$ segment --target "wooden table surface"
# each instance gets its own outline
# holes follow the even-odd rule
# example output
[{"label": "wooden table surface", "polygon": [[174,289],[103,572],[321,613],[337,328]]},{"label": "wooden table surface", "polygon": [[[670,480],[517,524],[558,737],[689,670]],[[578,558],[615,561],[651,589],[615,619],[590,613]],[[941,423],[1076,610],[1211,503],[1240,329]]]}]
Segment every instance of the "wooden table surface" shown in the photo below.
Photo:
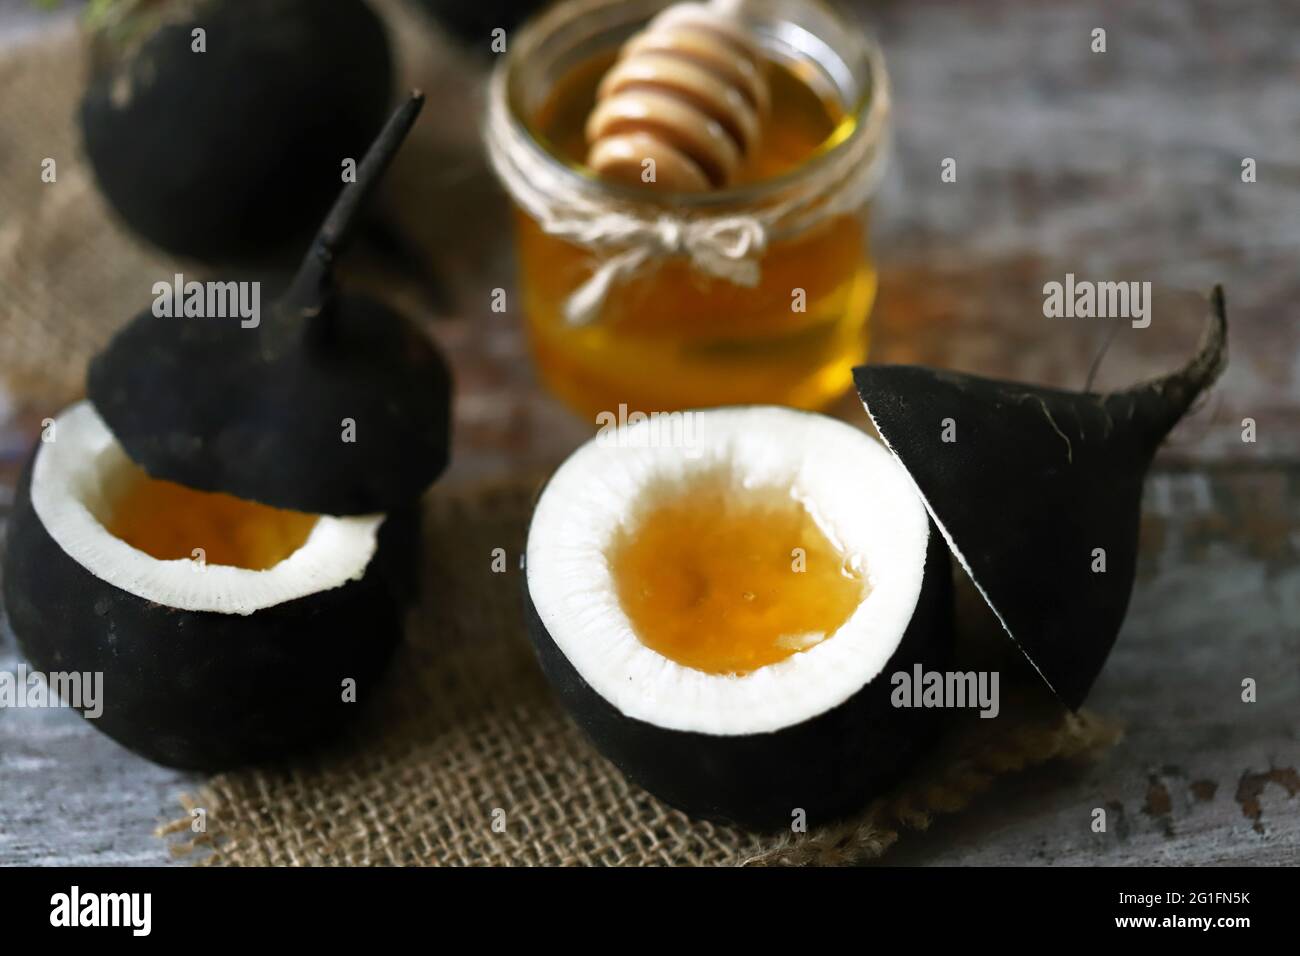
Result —
[{"label": "wooden table surface", "polygon": [[[1077,388],[1111,327],[1103,320],[1048,320],[1042,314],[1042,284],[1073,271],[1079,278],[1138,280],[1199,291],[1224,282],[1229,302],[1231,365],[1213,395],[1177,432],[1158,460],[1144,499],[1142,571],[1127,623],[1088,705],[1127,724],[1126,738],[1098,763],[1046,767],[1005,781],[968,811],[901,841],[886,862],[911,864],[1300,863],[1300,321],[1300,3],[1242,4],[1228,0],[1111,4],[1088,1],[894,2],[862,4],[887,53],[894,86],[895,152],[872,230],[882,276],[872,359],[924,363]],[[430,119],[445,126],[446,213],[432,231],[435,265],[451,291],[452,314],[429,323],[457,369],[456,446],[450,482],[552,467],[591,431],[537,389],[516,315],[491,313],[487,290],[513,282],[505,204],[474,147],[475,83],[462,103]],[[168,863],[167,847],[151,833],[198,779],[154,766],[127,753],[67,710],[0,711],[0,863]],[[1170,313],[1143,330],[1121,329],[1102,366],[1098,387],[1122,384],[1179,365],[1195,341],[1196,323]],[[29,442],[36,411],[0,389],[0,434],[10,451]],[[13,0],[0,0],[0,44],[26,42],[41,26]],[[11,499],[15,454],[0,467],[0,513]],[[0,634],[0,670],[14,670],[19,660],[8,630]],[[1107,807],[1113,825],[1105,835],[1088,828],[1093,807]],[[862,410],[846,399],[836,413],[865,426]],[[1258,703],[1240,701],[1244,677],[1258,681]],[[940,163],[957,159],[957,182],[940,182]],[[1106,29],[1107,53],[1089,50],[1094,28]],[[1242,442],[1242,419],[1256,421],[1257,442]],[[1241,181],[1245,157],[1256,160],[1257,182]]]}]

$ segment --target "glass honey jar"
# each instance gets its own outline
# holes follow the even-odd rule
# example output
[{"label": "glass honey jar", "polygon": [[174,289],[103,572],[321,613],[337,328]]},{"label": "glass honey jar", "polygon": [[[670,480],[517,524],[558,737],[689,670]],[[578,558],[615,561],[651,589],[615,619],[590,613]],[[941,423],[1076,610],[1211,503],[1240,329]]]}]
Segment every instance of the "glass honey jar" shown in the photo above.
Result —
[{"label": "glass honey jar", "polygon": [[586,119],[598,99],[597,86],[626,40],[639,32],[671,0],[567,0],[515,35],[492,79],[486,135],[489,156],[515,202],[520,297],[535,361],[546,387],[586,417],[625,408],[645,413],[730,404],[769,403],[812,409],[824,407],[851,386],[851,368],[865,360],[876,279],[867,236],[869,206],[886,152],[889,106],[884,60],[870,40],[817,0],[747,0],[739,7],[763,54],[770,99],[758,145],[728,185],[701,193],[660,191],[600,179],[584,165]]}]

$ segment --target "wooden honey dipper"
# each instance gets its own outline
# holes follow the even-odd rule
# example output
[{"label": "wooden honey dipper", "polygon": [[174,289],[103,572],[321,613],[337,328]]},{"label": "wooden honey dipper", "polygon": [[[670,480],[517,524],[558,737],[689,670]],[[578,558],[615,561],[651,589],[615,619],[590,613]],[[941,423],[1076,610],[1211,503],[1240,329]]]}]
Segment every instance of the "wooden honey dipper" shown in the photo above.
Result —
[{"label": "wooden honey dipper", "polygon": [[[618,60],[601,81],[585,131],[589,149],[586,164],[606,179],[670,191],[703,191],[731,184],[745,159],[757,148],[770,99],[761,52],[753,35],[738,16],[742,0],[714,0],[710,3],[680,3],[666,9],[621,48]],[[654,178],[645,178],[646,160],[653,160]]]}]

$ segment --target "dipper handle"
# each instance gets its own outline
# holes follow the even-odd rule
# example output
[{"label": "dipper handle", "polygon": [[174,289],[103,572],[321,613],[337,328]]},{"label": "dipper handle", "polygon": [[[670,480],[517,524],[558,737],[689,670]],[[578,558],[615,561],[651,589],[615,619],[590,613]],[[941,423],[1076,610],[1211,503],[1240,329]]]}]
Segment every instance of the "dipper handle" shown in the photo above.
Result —
[{"label": "dipper handle", "polygon": [[[671,191],[702,191],[731,184],[744,160],[757,148],[770,99],[760,50],[752,34],[740,19],[736,0],[716,0],[712,3],[681,3],[667,8],[622,47],[618,60],[599,84],[596,106],[587,121],[588,165],[604,178]],[[644,160],[654,160],[654,177],[646,179]]]}]

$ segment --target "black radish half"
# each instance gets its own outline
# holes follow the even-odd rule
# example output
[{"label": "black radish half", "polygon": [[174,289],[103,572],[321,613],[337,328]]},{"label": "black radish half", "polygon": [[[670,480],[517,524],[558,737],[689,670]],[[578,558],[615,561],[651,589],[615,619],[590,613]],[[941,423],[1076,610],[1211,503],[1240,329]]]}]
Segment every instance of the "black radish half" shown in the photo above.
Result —
[{"label": "black radish half", "polygon": [[1105,662],[1125,615],[1135,578],[1142,484],[1159,444],[1227,365],[1226,316],[1222,289],[1216,286],[1210,298],[1210,319],[1197,355],[1181,370],[1126,390],[1104,394],[1064,391],[921,367],[868,365],[854,370],[859,395],[884,442],[907,470],[954,554],[1005,628],[1056,694],[1071,709],[1080,706]]},{"label": "black radish half", "polygon": [[4,599],[19,645],[37,670],[103,673],[103,710],[93,725],[131,749],[166,765],[209,770],[272,758],[323,739],[339,729],[370,698],[401,633],[403,607],[411,595],[418,548],[418,498],[447,462],[450,383],[447,368],[429,341],[400,315],[377,303],[336,293],[330,275],[363,203],[400,145],[423,104],[417,93],[394,114],[331,211],[287,294],[252,326],[231,317],[141,314],[91,363],[87,400],[59,413],[38,442],[21,478],[6,544]]},{"label": "black radish half", "polygon": [[565,706],[602,753],[635,781],[668,803],[694,815],[766,829],[823,823],[856,809],[897,777],[935,729],[935,712],[892,705],[892,674],[945,668],[951,649],[951,572],[945,548],[905,473],[873,437],[838,420],[788,409],[762,406],[683,413],[690,436],[660,441],[653,419],[629,425],[582,445],[554,474],[538,500],[526,543],[526,607],[530,634],[544,671]]},{"label": "black radish half", "polygon": [[[96,5],[91,27],[91,71],[79,114],[84,146],[102,192],[127,224],[142,237],[174,253],[210,259],[251,260],[310,233],[338,191],[344,159],[358,159],[383,122],[392,98],[392,66],[384,26],[363,0],[120,0]],[[194,30],[203,30],[200,51]]]}]

